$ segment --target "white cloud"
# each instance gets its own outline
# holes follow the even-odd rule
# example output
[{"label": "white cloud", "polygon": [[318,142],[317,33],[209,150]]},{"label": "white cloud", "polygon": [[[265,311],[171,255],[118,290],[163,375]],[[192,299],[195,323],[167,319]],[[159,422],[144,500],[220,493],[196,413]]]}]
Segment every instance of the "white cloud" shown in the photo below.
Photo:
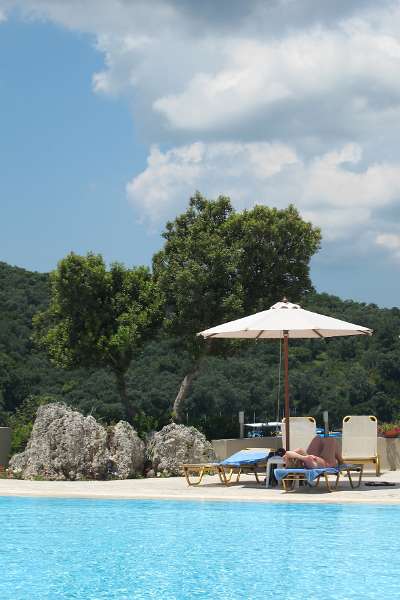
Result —
[{"label": "white cloud", "polygon": [[[300,102],[308,101],[313,104],[332,94],[340,95],[348,113],[353,111],[352,101],[357,103],[353,106],[359,113],[369,111],[369,98],[374,96],[374,89],[385,89],[388,95],[400,102],[400,81],[397,75],[400,64],[400,44],[397,38],[371,29],[366,25],[347,24],[333,31],[318,28],[286,36],[279,40],[251,40],[239,36],[232,39],[225,39],[218,50],[219,68],[211,64],[208,72],[195,73],[183,91],[156,99],[153,106],[166,117],[170,125],[178,129],[198,131],[217,128],[252,116],[254,112],[263,114],[267,118],[273,108],[285,99],[288,112],[296,109]],[[306,121],[309,125],[314,113],[310,110]],[[362,103],[359,102],[359,88],[363,89]]]},{"label": "white cloud", "polygon": [[134,89],[140,82],[138,63],[141,55],[146,53],[151,46],[152,42],[151,38],[145,35],[139,35],[135,36],[129,34],[118,36],[106,34],[100,34],[97,40],[97,47],[104,55],[107,69],[93,75],[93,86],[95,91],[107,94],[114,95],[124,92],[128,89]]},{"label": "white cloud", "polygon": [[268,203],[282,208],[292,203],[298,206],[303,216],[323,228],[324,237],[331,240],[353,236],[361,236],[373,226],[374,210],[398,203],[400,196],[400,164],[373,164],[362,170],[348,170],[360,164],[362,157],[361,148],[355,144],[348,144],[337,151],[328,153],[310,160],[300,159],[295,150],[287,145],[263,143],[215,143],[207,144],[199,142],[161,152],[157,146],[153,148],[149,157],[147,168],[128,184],[127,191],[130,200],[140,214],[144,214],[150,222],[156,223],[172,217],[186,206],[189,197],[196,188],[211,197],[221,194],[229,194],[237,207],[251,206],[256,203]]},{"label": "white cloud", "polygon": [[354,166],[361,162],[362,155],[361,148],[354,144],[344,146],[340,152],[332,152],[312,160],[307,171],[307,175],[303,198],[304,202],[313,206],[318,204],[326,209],[335,208],[353,214],[356,221],[365,221],[365,217],[371,214],[372,210],[384,207],[400,198],[400,173],[399,164],[392,164],[376,163],[368,166],[364,171],[353,171],[346,168],[346,164]]},{"label": "white cloud", "polygon": [[[13,8],[26,19],[43,19],[88,35],[104,58],[104,67],[92,76],[94,93],[123,97],[132,108],[135,124],[144,142],[152,145],[146,169],[127,184],[127,194],[140,216],[157,223],[183,209],[196,188],[212,197],[222,193],[229,194],[239,208],[261,202],[279,206],[295,203],[305,217],[322,226],[325,239],[341,239],[354,244],[364,236],[385,248],[393,227],[385,209],[399,205],[400,191],[398,132],[400,109],[400,4],[391,0],[347,0],[332,2],[317,0],[255,0],[247,3],[240,0],[204,0],[197,2],[179,0],[0,0],[0,15]],[[171,149],[161,151],[163,144]]]},{"label": "white cloud", "polygon": [[394,250],[400,250],[400,235],[392,234],[379,234],[376,238],[376,242],[380,245],[389,249]]},{"label": "white cloud", "polygon": [[[396,124],[400,107],[400,80],[398,76],[400,64],[400,6],[390,0],[383,0],[379,3],[347,1],[330,6],[317,0],[305,0],[301,3],[278,0],[268,3],[256,0],[250,4],[237,1],[197,3],[173,0],[12,0],[0,0],[0,4],[16,6],[25,17],[47,19],[71,29],[87,33],[95,37],[97,47],[105,56],[105,68],[93,77],[95,91],[114,95],[123,94],[134,107],[137,122],[157,121],[157,135],[169,140],[178,134],[190,142],[204,135],[216,139],[242,139],[251,133],[252,139],[285,139],[292,142],[313,135],[326,150],[335,136],[359,140],[358,136],[365,138],[366,129]],[[161,139],[145,126],[145,132],[156,143]]]},{"label": "white cloud", "polygon": [[[296,154],[291,148],[280,144],[257,143],[245,144],[231,142],[207,144],[199,142],[193,144],[171,149],[163,153],[157,147],[153,147],[149,156],[147,168],[130,182],[127,187],[128,196],[139,212],[143,214],[153,223],[162,222],[165,218],[174,216],[175,212],[184,208],[191,194],[197,189],[205,190],[209,195],[230,194],[236,203],[243,206],[250,202],[259,187],[266,181],[278,175],[282,170],[298,161]],[[247,186],[252,181],[256,182],[256,186]]]},{"label": "white cloud", "polygon": [[382,247],[388,251],[389,251],[395,260],[400,261],[400,234],[386,233],[381,233],[376,236],[375,241],[377,245]]}]

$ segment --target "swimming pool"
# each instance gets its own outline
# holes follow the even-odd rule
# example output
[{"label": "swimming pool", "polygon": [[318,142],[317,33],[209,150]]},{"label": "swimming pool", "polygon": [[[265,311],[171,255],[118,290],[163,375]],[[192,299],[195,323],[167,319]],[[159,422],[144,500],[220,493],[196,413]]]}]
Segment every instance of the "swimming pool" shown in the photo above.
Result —
[{"label": "swimming pool", "polygon": [[126,600],[157,599],[161,600],[220,599],[332,600],[373,599],[380,597],[395,598],[399,596],[400,506],[377,506],[195,502],[1,498],[0,503],[0,600]]}]

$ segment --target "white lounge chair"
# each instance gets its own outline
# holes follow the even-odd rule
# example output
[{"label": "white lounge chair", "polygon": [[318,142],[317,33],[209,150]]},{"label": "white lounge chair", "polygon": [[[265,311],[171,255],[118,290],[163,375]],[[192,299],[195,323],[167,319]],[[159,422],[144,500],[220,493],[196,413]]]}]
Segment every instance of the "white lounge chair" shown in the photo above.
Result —
[{"label": "white lounge chair", "polygon": [[[289,439],[290,449],[293,450],[297,448],[302,448],[306,450],[314,437],[316,436],[316,422],[314,417],[290,417],[289,428]],[[282,446],[286,448],[286,419],[283,417],[282,424]]]},{"label": "white lounge chair", "polygon": [[371,463],[375,464],[376,472],[376,476],[380,475],[380,462],[377,450],[377,418],[373,416],[364,415],[366,416],[345,416],[343,420],[342,437],[342,455],[345,462],[348,463],[362,464]]}]

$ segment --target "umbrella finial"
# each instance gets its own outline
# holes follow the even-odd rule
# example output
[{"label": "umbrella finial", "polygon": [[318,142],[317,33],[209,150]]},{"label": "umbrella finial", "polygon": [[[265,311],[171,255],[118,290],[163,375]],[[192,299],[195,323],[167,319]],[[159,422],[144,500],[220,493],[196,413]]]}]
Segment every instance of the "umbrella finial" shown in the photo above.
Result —
[{"label": "umbrella finial", "polygon": [[287,303],[288,303],[288,301],[285,295],[282,300],[282,302]]}]

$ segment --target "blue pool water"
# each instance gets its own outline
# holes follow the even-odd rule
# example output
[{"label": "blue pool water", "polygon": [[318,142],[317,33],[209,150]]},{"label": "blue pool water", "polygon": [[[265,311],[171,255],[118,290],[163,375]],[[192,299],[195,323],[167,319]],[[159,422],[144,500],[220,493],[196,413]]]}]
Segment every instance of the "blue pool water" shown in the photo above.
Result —
[{"label": "blue pool water", "polygon": [[201,599],[350,600],[400,597],[400,506],[309,505],[152,501],[118,501],[4,498],[0,499],[0,600],[134,600],[148,599],[171,600]]}]

